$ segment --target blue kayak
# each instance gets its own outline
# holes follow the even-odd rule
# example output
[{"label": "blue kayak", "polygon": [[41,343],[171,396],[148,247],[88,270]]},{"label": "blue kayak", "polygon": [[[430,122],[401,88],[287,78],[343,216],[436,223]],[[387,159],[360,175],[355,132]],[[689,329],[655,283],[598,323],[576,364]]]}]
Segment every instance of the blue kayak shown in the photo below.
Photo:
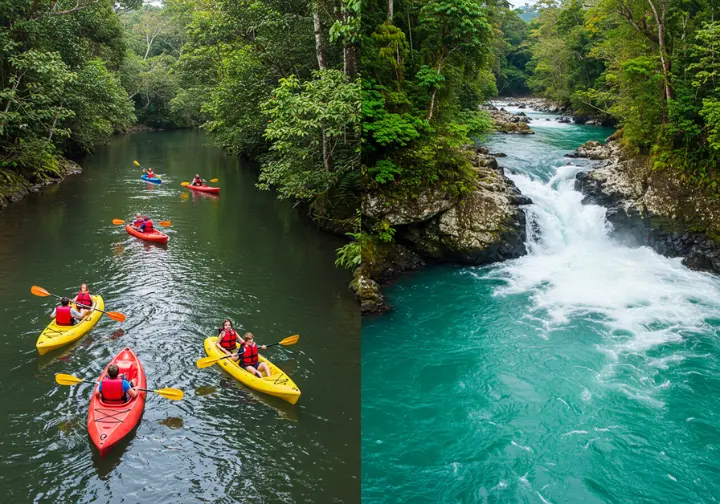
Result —
[{"label": "blue kayak", "polygon": [[150,178],[145,174],[144,173],[141,177],[141,179],[147,182],[158,184],[159,184],[163,181],[161,179],[156,176],[155,178]]}]

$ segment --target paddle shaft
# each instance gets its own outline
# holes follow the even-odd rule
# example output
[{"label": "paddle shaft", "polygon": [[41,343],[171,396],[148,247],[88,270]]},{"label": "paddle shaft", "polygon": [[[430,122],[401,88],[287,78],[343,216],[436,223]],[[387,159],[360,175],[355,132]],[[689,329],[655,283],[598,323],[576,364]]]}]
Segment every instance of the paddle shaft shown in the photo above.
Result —
[{"label": "paddle shaft", "polygon": [[[142,391],[151,392],[156,392],[155,390],[151,389],[142,388],[138,387],[133,387],[134,389]],[[86,380],[80,380],[81,383],[87,383],[97,385],[101,382],[94,382]]]},{"label": "paddle shaft", "polygon": [[[225,356],[217,359],[217,361],[233,357],[233,356],[237,354],[233,354],[231,355]],[[269,345],[265,345],[266,348],[268,348],[272,346],[280,345],[279,341],[278,343],[271,344]],[[242,344],[241,347],[239,348],[242,348]]]},{"label": "paddle shaft", "polygon": [[[81,307],[90,309],[92,307],[75,302],[76,305]],[[53,294],[48,292],[48,294],[59,299],[61,299],[64,297]],[[108,313],[104,311],[96,308],[93,308],[93,310],[98,311],[102,313]]]}]

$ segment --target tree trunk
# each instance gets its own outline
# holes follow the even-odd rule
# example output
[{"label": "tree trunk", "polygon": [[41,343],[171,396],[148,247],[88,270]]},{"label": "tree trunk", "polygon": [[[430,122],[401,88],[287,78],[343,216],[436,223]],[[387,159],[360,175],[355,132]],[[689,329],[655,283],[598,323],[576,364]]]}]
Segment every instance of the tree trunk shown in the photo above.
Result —
[{"label": "tree trunk", "polygon": [[665,15],[667,10],[667,6],[663,5],[662,15],[659,15],[656,7],[652,0],[647,0],[653,12],[657,25],[659,52],[663,73],[665,93],[665,100],[666,102],[672,98],[672,91],[671,91],[669,74],[670,68],[669,62],[665,50]]},{"label": "tree trunk", "polygon": [[325,170],[329,172],[334,172],[332,152],[329,147],[329,140],[326,134],[326,129],[324,125],[322,128],[322,136],[323,158],[323,162]]},{"label": "tree trunk", "polygon": [[320,15],[320,8],[319,4],[316,0],[313,4],[313,11],[314,29],[316,52],[319,68],[320,70],[324,70],[327,68],[324,44],[322,36],[322,27]]},{"label": "tree trunk", "polygon": [[394,15],[394,7],[393,0],[387,0],[387,18],[388,22],[392,24],[393,19]]},{"label": "tree trunk", "polygon": [[346,44],[344,47],[344,71],[345,75],[351,79],[354,79],[357,75],[357,49],[354,45],[350,44]]}]

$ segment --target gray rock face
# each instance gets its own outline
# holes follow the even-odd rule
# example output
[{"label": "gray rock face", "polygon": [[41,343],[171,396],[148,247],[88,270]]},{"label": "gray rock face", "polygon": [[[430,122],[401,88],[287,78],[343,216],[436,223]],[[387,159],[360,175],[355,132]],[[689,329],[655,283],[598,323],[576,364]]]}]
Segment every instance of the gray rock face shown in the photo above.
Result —
[{"label": "gray rock face", "polygon": [[613,224],[613,237],[627,246],[649,246],[659,254],[670,257],[683,257],[683,264],[693,269],[709,271],[720,273],[720,243],[710,237],[717,236],[720,229],[720,202],[706,196],[701,191],[683,184],[671,173],[654,171],[646,157],[629,157],[622,150],[617,142],[610,142],[604,149],[610,155],[596,170],[577,174],[575,187],[585,195],[583,202],[601,205],[607,208],[606,218]]},{"label": "gray rock face", "polygon": [[362,207],[362,214],[367,217],[378,220],[385,219],[393,226],[404,225],[427,221],[438,214],[451,208],[456,202],[446,193],[442,193],[433,189],[427,189],[420,194],[417,199],[400,203],[388,201],[380,195],[367,195],[363,198]]},{"label": "gray rock face", "polygon": [[577,149],[572,153],[568,154],[564,157],[577,158],[587,158],[593,160],[604,160],[610,158],[613,154],[614,145],[602,144],[597,141],[588,141]]},{"label": "gray rock face", "polygon": [[522,195],[512,181],[506,177],[494,156],[489,155],[487,149],[480,147],[473,152],[471,165],[476,174],[472,189],[454,200],[442,192],[427,190],[418,200],[387,204],[379,195],[367,195],[362,207],[364,224],[370,225],[382,219],[390,221],[396,230],[394,244],[373,243],[363,248],[363,270],[354,281],[353,291],[364,293],[360,298],[367,308],[366,313],[377,307],[377,311],[384,310],[385,303],[378,300],[373,284],[362,279],[387,282],[406,272],[423,267],[426,262],[445,262],[478,265],[519,257],[527,253],[525,245],[526,234],[524,210],[520,207],[531,203],[530,199]]},{"label": "gray rock face", "polygon": [[353,281],[349,284],[351,289],[360,303],[361,313],[365,314],[370,313],[377,313],[387,311],[390,309],[385,300],[378,283],[364,275],[361,268],[357,268],[355,272]]}]

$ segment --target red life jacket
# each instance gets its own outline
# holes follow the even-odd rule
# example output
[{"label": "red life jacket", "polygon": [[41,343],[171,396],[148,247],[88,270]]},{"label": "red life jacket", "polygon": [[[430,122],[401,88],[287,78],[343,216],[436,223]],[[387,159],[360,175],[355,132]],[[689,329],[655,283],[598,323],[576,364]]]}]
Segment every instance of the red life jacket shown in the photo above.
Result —
[{"label": "red life jacket", "polygon": [[150,171],[148,171],[147,174],[148,178],[155,178],[155,176],[154,172]]},{"label": "red life jacket", "polygon": [[[93,301],[89,293],[82,293],[82,291],[80,291],[77,296],[77,303],[84,305],[88,308],[92,307]],[[81,308],[83,307],[78,307]]]},{"label": "red life jacket", "polygon": [[242,363],[243,367],[257,364],[259,360],[258,353],[258,349],[257,344],[253,343],[252,346],[246,343],[243,347],[242,359]]},{"label": "red life jacket", "polygon": [[202,179],[198,178],[194,178],[192,185],[197,186],[203,185],[202,184]]},{"label": "red life jacket", "polygon": [[141,218],[139,219],[138,219],[132,224],[136,227],[140,227],[143,223],[145,221]]},{"label": "red life jacket", "polygon": [[56,324],[62,326],[69,326],[73,325],[73,319],[71,315],[71,306],[57,306],[55,312],[56,310]]},{"label": "red life jacket", "polygon": [[237,337],[237,332],[231,329],[230,332],[225,332],[220,341],[220,346],[225,349],[229,351],[233,351],[236,349]]},{"label": "red life jacket", "polygon": [[143,231],[147,233],[148,232],[152,232],[153,230],[153,224],[152,220],[146,220],[148,221],[144,221],[144,226]]},{"label": "red life jacket", "polygon": [[103,401],[114,402],[125,402],[126,400],[122,385],[123,381],[120,377],[113,378],[107,377],[102,380],[102,389],[101,393]]}]

